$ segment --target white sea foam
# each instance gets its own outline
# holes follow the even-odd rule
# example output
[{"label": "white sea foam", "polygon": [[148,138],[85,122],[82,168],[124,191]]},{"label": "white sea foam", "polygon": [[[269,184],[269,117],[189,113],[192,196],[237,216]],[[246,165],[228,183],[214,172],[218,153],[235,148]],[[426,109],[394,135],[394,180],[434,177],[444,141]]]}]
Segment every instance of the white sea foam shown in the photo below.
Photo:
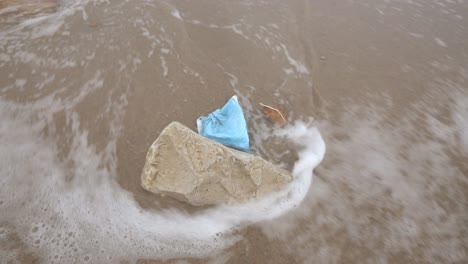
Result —
[{"label": "white sea foam", "polygon": [[168,68],[166,60],[164,56],[162,55],[160,55],[161,65],[161,66],[163,70],[163,77],[165,77],[166,78],[168,74]]},{"label": "white sea foam", "polygon": [[443,47],[447,47],[447,45],[443,40],[439,38],[435,38],[434,40],[439,46]]},{"label": "white sea foam", "polygon": [[[381,256],[384,261],[392,254],[414,248],[415,241],[424,241],[425,246],[419,248],[423,256],[420,261],[429,261],[439,257],[445,264],[465,260],[464,240],[459,237],[459,223],[464,222],[464,186],[467,182],[466,175],[466,163],[457,166],[453,163],[454,158],[461,160],[468,155],[467,141],[468,94],[464,88],[444,84],[444,88],[427,94],[411,107],[411,111],[390,122],[386,115],[393,101],[379,105],[349,107],[339,122],[331,124],[322,123],[321,128],[333,143],[327,146],[328,161],[320,167],[320,179],[315,182],[310,193],[303,201],[304,205],[274,221],[263,224],[262,229],[269,239],[283,242],[288,245],[286,250],[293,254],[298,262],[309,263],[312,251],[317,261],[325,263],[338,262],[343,250],[335,245],[335,241],[351,241],[366,248],[376,256]],[[303,223],[307,223],[307,232],[303,232]],[[445,240],[433,239],[443,235]],[[377,258],[368,261],[378,262]]]},{"label": "white sea foam", "polygon": [[[117,142],[127,99],[123,94],[118,102],[111,102],[100,114],[110,116],[110,133],[106,146],[99,150],[88,140],[91,136],[75,107],[96,91],[105,87],[105,72],[96,71],[94,76],[87,76],[87,80],[78,89],[70,89],[71,85],[65,84],[48,96],[42,96],[36,101],[23,104],[0,98],[0,210],[0,254],[5,261],[17,260],[23,252],[31,252],[45,263],[56,263],[81,262],[102,263],[127,259],[132,260],[143,258],[202,257],[230,246],[238,240],[231,232],[248,224],[275,218],[300,204],[310,187],[313,169],[323,157],[325,146],[318,130],[304,123],[298,123],[277,134],[288,138],[303,148],[294,171],[295,181],[284,190],[270,197],[240,206],[224,206],[190,215],[176,208],[157,211],[147,211],[140,207],[131,194],[117,183]],[[18,46],[9,54],[3,54],[0,60],[7,62],[12,59],[21,64],[37,66],[51,66],[58,68],[75,67],[79,61],[59,56],[44,57],[19,45],[26,40],[44,38],[58,32],[65,24],[65,17],[81,10],[79,19],[88,20],[93,14],[85,12],[84,6],[87,1],[74,1],[66,5],[57,13],[27,20],[8,31],[0,32],[0,42],[14,39]],[[148,30],[148,25],[136,21],[142,36],[152,41],[150,57],[160,40]],[[161,65],[164,78],[169,74],[165,56],[173,53],[169,49],[161,48]],[[66,115],[66,127],[55,127],[53,117],[58,114]],[[64,146],[57,140],[59,136],[67,137],[70,149],[64,154],[60,149]],[[30,87],[32,81],[18,78],[15,83],[20,87]],[[17,237],[24,246],[12,245],[10,237]],[[178,19],[183,19],[176,9],[171,14]],[[233,25],[232,30],[239,34],[241,28]],[[139,65],[142,59],[135,57],[132,62]],[[92,53],[85,59],[92,60],[96,54]],[[48,86],[44,80],[38,87]],[[53,73],[46,80],[57,78]],[[120,64],[121,70],[125,69],[125,64]],[[69,98],[63,95],[70,91]],[[210,23],[209,27],[219,27]]]},{"label": "white sea foam", "polygon": [[290,65],[295,68],[296,72],[299,74],[309,74],[309,72],[305,65],[291,57],[285,45],[284,44],[280,44],[282,49],[283,49],[284,54],[286,57]]},{"label": "white sea foam", "polygon": [[[17,248],[8,248],[8,236],[15,234],[26,246],[26,251],[34,252],[46,263],[65,263],[76,260],[98,263],[127,259],[134,260],[141,258],[203,257],[231,245],[239,239],[229,233],[247,224],[274,218],[299,205],[304,198],[311,183],[313,169],[323,158],[325,145],[317,129],[300,122],[278,133],[303,146],[293,172],[295,179],[285,190],[269,197],[240,206],[224,206],[207,210],[195,215],[189,215],[175,208],[154,212],[146,211],[137,204],[131,194],[121,188],[116,181],[116,144],[119,134],[115,133],[110,137],[107,147],[100,153],[88,140],[88,131],[82,127],[79,116],[72,108],[84,97],[80,94],[74,101],[60,100],[51,96],[31,104],[19,104],[0,100],[0,171],[2,188],[0,194],[0,221],[3,234],[0,238],[0,254],[14,260],[20,253]],[[66,157],[59,157],[59,146],[54,137],[43,136],[43,130],[50,125],[51,115],[64,110],[71,129],[71,150]],[[121,106],[118,102],[108,111],[116,115],[110,124],[114,131],[118,131],[126,100],[122,100]],[[94,88],[81,89],[87,95],[103,85],[99,84]]]},{"label": "white sea foam", "polygon": [[182,18],[179,11],[176,9],[175,9],[171,11],[171,15],[176,18],[180,20],[182,20]]},{"label": "white sea foam", "polygon": [[[46,13],[23,20],[21,23],[9,28],[3,28],[0,31],[0,44],[2,39],[7,41],[9,38],[8,34],[15,33],[20,33],[24,37],[33,39],[52,35],[55,33],[63,26],[65,18],[73,14],[78,11],[83,11],[83,19],[87,18],[85,16],[83,7],[90,1],[88,0],[79,0],[75,1],[71,0],[62,0],[58,7],[59,11],[51,13]],[[29,27],[32,29],[26,36],[22,30]],[[4,12],[8,11],[6,8]],[[43,5],[44,7],[47,5]]]}]

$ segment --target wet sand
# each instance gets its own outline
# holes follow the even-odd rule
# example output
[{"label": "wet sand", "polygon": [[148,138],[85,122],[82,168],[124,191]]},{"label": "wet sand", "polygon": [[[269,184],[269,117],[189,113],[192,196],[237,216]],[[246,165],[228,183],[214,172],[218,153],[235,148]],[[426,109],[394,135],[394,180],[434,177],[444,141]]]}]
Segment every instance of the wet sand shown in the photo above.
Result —
[{"label": "wet sand", "polygon": [[[320,1],[197,1],[152,1],[112,2],[62,1],[56,11],[4,24],[0,29],[0,169],[2,175],[0,197],[0,253],[7,262],[63,262],[218,263],[460,263],[467,262],[468,211],[468,4],[463,1]],[[209,208],[196,209],[173,200],[152,196],[139,186],[140,175],[148,148],[167,124],[176,120],[194,129],[196,118],[220,107],[232,94],[238,94],[245,111],[254,152],[291,170],[297,157],[297,148],[268,135],[272,125],[262,116],[260,103],[285,105],[289,121],[314,119],[327,145],[326,159],[315,169],[313,184],[301,205],[276,219],[234,226],[232,231],[198,247],[179,237],[160,237],[150,229],[151,219],[162,215],[175,220],[172,210],[182,211],[187,222]]]}]

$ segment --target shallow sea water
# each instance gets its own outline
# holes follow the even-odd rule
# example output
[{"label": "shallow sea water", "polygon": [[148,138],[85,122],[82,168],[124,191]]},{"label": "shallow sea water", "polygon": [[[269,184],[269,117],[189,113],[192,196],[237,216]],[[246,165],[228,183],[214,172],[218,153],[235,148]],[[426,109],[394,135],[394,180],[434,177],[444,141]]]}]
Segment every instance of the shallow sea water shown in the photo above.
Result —
[{"label": "shallow sea water", "polygon": [[[465,263],[468,258],[468,4],[465,0],[432,1],[414,0],[341,1],[327,0],[303,1],[63,1],[19,8],[8,1],[0,2],[0,263],[366,263]],[[167,124],[176,120],[195,130],[195,119],[221,106],[234,94],[238,95],[246,115],[253,152],[292,171],[296,179],[284,192],[241,206],[196,209],[168,198],[160,198],[146,192],[138,185],[147,149]],[[289,126],[282,129],[273,126],[262,116],[260,103],[285,106]]]}]

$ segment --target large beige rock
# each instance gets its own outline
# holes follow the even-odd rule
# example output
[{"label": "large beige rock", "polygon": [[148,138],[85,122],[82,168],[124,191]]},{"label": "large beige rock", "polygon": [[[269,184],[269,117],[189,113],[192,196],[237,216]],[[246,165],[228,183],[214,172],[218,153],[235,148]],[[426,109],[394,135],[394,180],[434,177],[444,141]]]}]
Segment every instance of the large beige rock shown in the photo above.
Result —
[{"label": "large beige rock", "polygon": [[146,162],[142,172],[141,183],[143,188],[153,193],[169,196],[196,206],[218,204],[232,204],[244,202],[279,190],[293,179],[290,173],[266,161],[259,157],[231,149],[211,140],[201,136],[179,123],[173,122],[165,128],[150,148],[146,157]]}]

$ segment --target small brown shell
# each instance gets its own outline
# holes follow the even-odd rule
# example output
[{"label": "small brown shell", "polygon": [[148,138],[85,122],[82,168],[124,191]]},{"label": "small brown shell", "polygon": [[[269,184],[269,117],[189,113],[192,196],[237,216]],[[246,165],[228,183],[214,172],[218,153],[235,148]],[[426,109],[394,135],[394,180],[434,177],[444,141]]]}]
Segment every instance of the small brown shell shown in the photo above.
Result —
[{"label": "small brown shell", "polygon": [[286,113],[285,109],[281,106],[274,107],[270,106],[261,103],[259,104],[263,107],[262,111],[265,116],[269,119],[269,121],[280,126],[284,126],[287,122],[286,117]]}]

